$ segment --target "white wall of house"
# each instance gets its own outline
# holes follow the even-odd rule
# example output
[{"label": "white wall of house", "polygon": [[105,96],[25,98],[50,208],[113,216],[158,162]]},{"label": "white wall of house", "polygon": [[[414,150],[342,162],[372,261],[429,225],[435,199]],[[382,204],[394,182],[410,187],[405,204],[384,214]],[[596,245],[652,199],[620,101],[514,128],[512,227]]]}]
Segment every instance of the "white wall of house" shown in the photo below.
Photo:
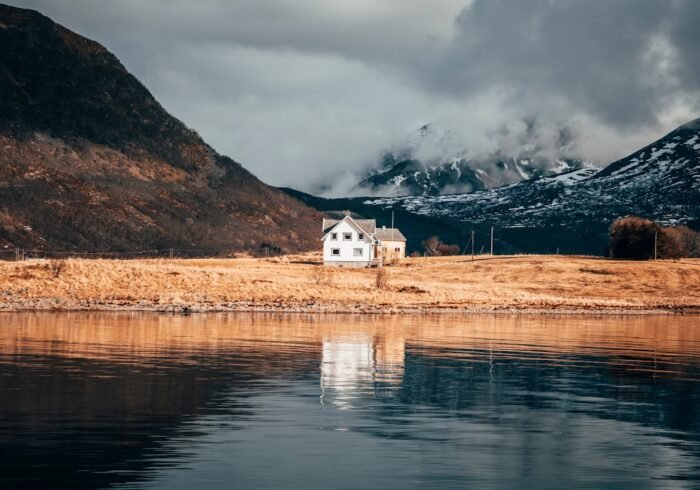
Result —
[{"label": "white wall of house", "polygon": [[361,266],[366,265],[373,259],[372,252],[372,243],[370,237],[363,233],[346,221],[342,221],[324,238],[323,245],[323,256],[325,265],[336,265]]},{"label": "white wall of house", "polygon": [[405,250],[406,242],[400,241],[383,240],[381,244],[383,257],[386,262],[388,260],[401,259],[405,258],[406,254]]}]

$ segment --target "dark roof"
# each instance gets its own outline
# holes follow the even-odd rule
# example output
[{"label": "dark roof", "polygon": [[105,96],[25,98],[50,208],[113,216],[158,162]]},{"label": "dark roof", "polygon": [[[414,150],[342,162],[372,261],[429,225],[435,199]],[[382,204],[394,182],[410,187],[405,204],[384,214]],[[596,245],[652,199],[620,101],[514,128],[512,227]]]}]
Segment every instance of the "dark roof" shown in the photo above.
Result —
[{"label": "dark roof", "polygon": [[[350,217],[350,220],[368,235],[373,235],[375,239],[380,240],[406,241],[405,237],[398,228],[377,228],[375,219],[355,219]],[[323,218],[323,231],[324,235],[328,234],[341,220]]]},{"label": "dark roof", "polygon": [[363,219],[365,220],[358,219],[354,219],[355,223],[361,228],[368,234],[374,234],[376,229],[376,220],[372,219]]},{"label": "dark roof", "polygon": [[[375,233],[376,227],[376,219],[358,219],[350,218],[353,222],[367,234],[370,235]],[[326,234],[342,220],[332,219],[327,219],[323,218],[323,231],[324,235]]]},{"label": "dark roof", "polygon": [[406,237],[402,234],[400,230],[396,228],[378,228],[374,234],[375,239],[383,241],[406,241]]},{"label": "dark roof", "polygon": [[340,220],[332,219],[328,219],[324,218],[323,221],[323,231],[324,235],[326,234],[335,226],[340,222]]}]

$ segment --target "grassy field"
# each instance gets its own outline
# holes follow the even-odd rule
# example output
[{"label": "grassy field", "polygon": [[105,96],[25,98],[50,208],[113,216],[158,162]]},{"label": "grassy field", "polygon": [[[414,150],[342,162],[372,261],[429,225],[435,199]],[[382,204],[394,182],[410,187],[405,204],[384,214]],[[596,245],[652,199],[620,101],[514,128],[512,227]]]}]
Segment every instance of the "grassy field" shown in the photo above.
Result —
[{"label": "grassy field", "polygon": [[656,311],[700,312],[700,260],[634,262],[584,257],[556,256],[479,256],[473,262],[470,257],[411,258],[384,268],[387,284],[377,287],[377,269],[333,269],[321,267],[318,256],[307,255],[264,259],[243,258],[235,259],[70,260],[64,261],[32,260],[21,262],[0,262],[0,310],[84,310],[228,311],[381,312],[504,311],[601,312],[633,312]]}]

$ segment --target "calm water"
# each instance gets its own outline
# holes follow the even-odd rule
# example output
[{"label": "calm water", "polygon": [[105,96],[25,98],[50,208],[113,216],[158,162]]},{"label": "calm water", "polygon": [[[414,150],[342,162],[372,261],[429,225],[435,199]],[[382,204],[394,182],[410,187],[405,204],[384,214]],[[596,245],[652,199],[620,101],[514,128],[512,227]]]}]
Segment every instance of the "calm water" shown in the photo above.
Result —
[{"label": "calm water", "polygon": [[0,316],[0,488],[123,488],[201,489],[206,488],[590,488],[700,488],[700,317],[592,318],[560,318],[481,316],[463,318],[224,315],[205,316],[6,314]]}]

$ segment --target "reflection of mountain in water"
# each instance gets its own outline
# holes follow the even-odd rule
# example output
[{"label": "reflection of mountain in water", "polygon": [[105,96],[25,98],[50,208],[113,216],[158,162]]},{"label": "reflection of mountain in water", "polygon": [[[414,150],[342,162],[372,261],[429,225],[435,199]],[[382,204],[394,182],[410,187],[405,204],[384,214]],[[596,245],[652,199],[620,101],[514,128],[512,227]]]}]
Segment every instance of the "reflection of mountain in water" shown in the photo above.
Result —
[{"label": "reflection of mountain in water", "polygon": [[[239,316],[178,317],[117,315],[46,315],[8,315],[0,332],[0,448],[4,457],[5,478],[27,483],[41,477],[75,489],[131,482],[141,486],[179,470],[180,485],[192,484],[199,462],[216,457],[226,460],[217,471],[243,482],[264,477],[274,487],[274,473],[260,475],[261,462],[279,461],[278,477],[286,475],[287,464],[300,474],[323,474],[326,486],[338,486],[360,464],[367,485],[378,474],[411,477],[416,484],[431,485],[430,475],[472,481],[521,477],[535,485],[552,477],[575,478],[587,467],[591,474],[632,477],[625,464],[643,477],[688,477],[700,470],[700,386],[700,331],[688,317],[594,319],[517,317],[394,318]],[[595,459],[608,454],[615,465]],[[420,451],[421,460],[410,460],[412,451]],[[338,467],[341,454],[350,459]],[[32,470],[41,461],[41,475]]]}]

